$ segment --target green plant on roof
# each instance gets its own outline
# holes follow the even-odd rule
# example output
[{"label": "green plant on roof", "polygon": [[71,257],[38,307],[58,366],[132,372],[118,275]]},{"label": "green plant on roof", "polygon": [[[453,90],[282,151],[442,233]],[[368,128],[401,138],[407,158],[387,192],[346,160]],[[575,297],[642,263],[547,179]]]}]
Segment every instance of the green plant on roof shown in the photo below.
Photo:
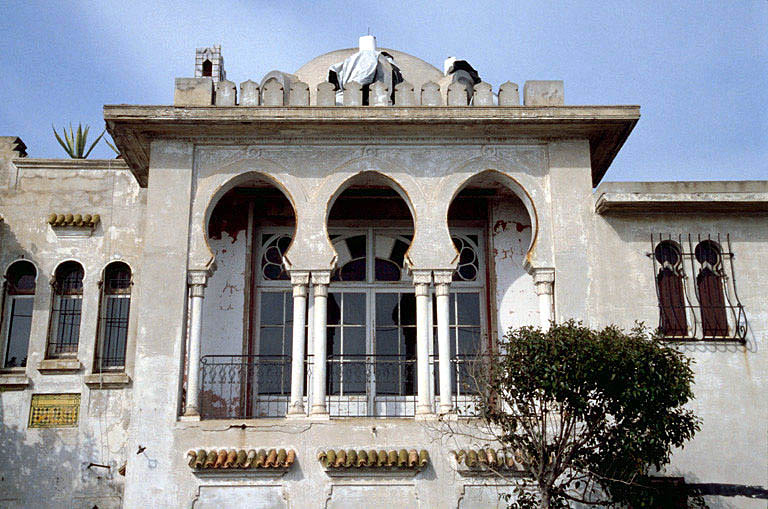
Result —
[{"label": "green plant on roof", "polygon": [[88,157],[93,149],[106,132],[103,131],[90,146],[86,151],[87,140],[88,136],[89,128],[87,124],[84,129],[80,123],[76,132],[70,123],[69,131],[65,128],[63,129],[64,139],[58,134],[54,126],[52,126],[54,134],[58,142],[69,156],[74,159],[84,159]]}]

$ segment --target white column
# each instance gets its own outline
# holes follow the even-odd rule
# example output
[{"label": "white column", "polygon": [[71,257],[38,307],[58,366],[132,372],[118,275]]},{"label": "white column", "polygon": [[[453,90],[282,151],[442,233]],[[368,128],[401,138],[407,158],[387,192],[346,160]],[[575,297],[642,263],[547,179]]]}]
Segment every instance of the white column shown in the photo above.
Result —
[{"label": "white column", "polygon": [[202,317],[202,307],[205,290],[210,271],[206,270],[189,270],[188,275],[188,283],[190,299],[190,332],[189,341],[187,386],[185,416],[190,417],[200,417],[200,404],[199,400],[200,390],[201,333]]},{"label": "white column", "polygon": [[554,320],[554,284],[555,272],[553,268],[538,268],[534,270],[533,276],[539,303],[540,324],[542,329],[546,331],[550,326],[550,321]]},{"label": "white column", "polygon": [[305,271],[292,271],[290,273],[293,290],[293,317],[291,379],[291,397],[288,411],[288,415],[304,415],[305,411],[303,402],[304,384],[304,377],[306,308],[309,273]]},{"label": "white column", "polygon": [[454,270],[435,270],[434,275],[437,312],[437,327],[438,349],[439,375],[440,403],[439,413],[444,414],[450,413],[453,409],[453,398],[451,380],[451,371],[449,321],[449,298],[450,284]]},{"label": "white column", "polygon": [[328,417],[328,411],[326,404],[326,339],[327,305],[328,286],[330,279],[330,271],[313,271],[311,275],[313,286],[313,311],[314,331],[313,338],[314,344],[313,383],[311,415],[317,417]]},{"label": "white column", "polygon": [[431,282],[431,271],[413,270],[413,278],[415,287],[416,305],[417,349],[417,399],[416,414],[421,416],[433,414],[433,408],[431,403],[429,387],[429,304],[429,286]]}]

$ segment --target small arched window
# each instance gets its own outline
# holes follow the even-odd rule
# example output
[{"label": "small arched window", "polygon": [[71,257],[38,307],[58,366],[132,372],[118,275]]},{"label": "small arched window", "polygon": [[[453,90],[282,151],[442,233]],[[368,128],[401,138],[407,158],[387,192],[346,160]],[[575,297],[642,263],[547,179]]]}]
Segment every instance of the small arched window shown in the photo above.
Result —
[{"label": "small arched window", "polygon": [[728,328],[723,287],[722,253],[718,244],[711,240],[704,240],[697,245],[694,251],[695,256],[700,266],[696,281],[700,305],[703,333],[704,337],[723,336],[728,335]]},{"label": "small arched window", "polygon": [[122,262],[112,262],[105,268],[103,280],[101,284],[101,295],[99,325],[99,335],[96,355],[95,370],[124,369],[131,296],[132,276],[130,267]]},{"label": "small arched window", "polygon": [[686,316],[682,264],[682,254],[678,245],[674,242],[667,240],[659,243],[654,250],[654,255],[660,266],[656,278],[659,301],[662,334],[666,336],[687,336],[688,332]]},{"label": "small arched window", "polygon": [[203,61],[202,66],[202,76],[205,77],[212,77],[213,74],[212,69],[212,63],[211,61],[207,59]]},{"label": "small arched window", "polygon": [[75,354],[78,350],[82,306],[84,270],[80,264],[74,261],[67,261],[57,267],[52,284],[53,288],[53,296],[51,320],[47,357],[54,357]]},{"label": "small arched window", "polygon": [[3,368],[25,367],[27,362],[28,348],[31,328],[37,272],[33,264],[27,261],[22,260],[13,263],[8,269],[5,276],[4,293],[4,322],[3,327],[4,343]]}]

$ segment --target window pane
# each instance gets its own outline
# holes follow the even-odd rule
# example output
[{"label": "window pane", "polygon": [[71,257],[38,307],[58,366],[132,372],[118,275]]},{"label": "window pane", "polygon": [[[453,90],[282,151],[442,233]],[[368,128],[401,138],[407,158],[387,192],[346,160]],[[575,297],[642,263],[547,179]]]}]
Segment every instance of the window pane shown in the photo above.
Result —
[{"label": "window pane", "polygon": [[480,327],[460,327],[458,330],[458,352],[460,356],[465,356],[474,357],[480,352]]},{"label": "window pane", "polygon": [[344,327],[344,339],[343,352],[345,356],[363,356],[366,354],[365,327]]},{"label": "window pane", "polygon": [[81,313],[81,306],[82,302],[80,297],[58,296],[59,310],[57,314],[58,321],[54,347],[54,353],[71,353],[76,351],[79,339],[79,333]]},{"label": "window pane", "polygon": [[283,308],[284,302],[284,294],[276,292],[261,292],[261,325],[282,325],[284,322]]},{"label": "window pane", "polygon": [[345,362],[343,364],[343,377],[342,384],[344,394],[366,394],[366,379],[365,362]]},{"label": "window pane", "polygon": [[400,343],[399,330],[396,328],[378,328],[377,326],[375,340],[376,354],[377,356],[386,355],[396,355],[400,354],[401,347]]},{"label": "window pane", "polygon": [[399,324],[404,326],[416,324],[416,301],[414,293],[404,293],[400,295],[400,307],[399,312],[400,320]]},{"label": "window pane", "polygon": [[364,325],[366,321],[365,294],[359,293],[345,293],[343,296],[343,322],[345,325],[354,324]]},{"label": "window pane", "polygon": [[33,298],[14,298],[10,302],[8,341],[4,367],[22,367],[26,366],[29,339],[31,327],[31,322],[33,307]]},{"label": "window pane", "polygon": [[259,346],[259,355],[283,355],[284,351],[283,331],[283,327],[263,327],[260,329]]},{"label": "window pane", "polygon": [[333,292],[328,294],[327,303],[327,325],[339,325],[341,322],[341,302],[342,294]]},{"label": "window pane", "polygon": [[460,293],[456,295],[457,300],[457,304],[459,320],[458,325],[469,325],[480,326],[480,318],[479,295],[478,293]]},{"label": "window pane", "polygon": [[342,348],[341,347],[341,327],[327,327],[326,330],[327,351],[327,355],[337,356],[341,355]]},{"label": "window pane", "polygon": [[398,302],[398,294],[394,293],[378,293],[376,296],[376,325],[379,326],[396,325],[398,322],[398,312],[397,308]]}]

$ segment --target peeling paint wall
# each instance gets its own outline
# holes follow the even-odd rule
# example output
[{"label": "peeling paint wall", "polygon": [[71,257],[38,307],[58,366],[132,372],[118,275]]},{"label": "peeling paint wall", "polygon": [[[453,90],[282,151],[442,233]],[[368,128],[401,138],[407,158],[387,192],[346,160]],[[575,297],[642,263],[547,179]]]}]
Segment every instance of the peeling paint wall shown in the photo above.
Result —
[{"label": "peeling paint wall", "polygon": [[495,269],[495,298],[499,337],[502,337],[509,328],[539,324],[538,304],[533,279],[523,267],[526,254],[530,246],[532,233],[531,220],[521,201],[508,199],[495,201],[492,208],[490,231],[492,242],[491,246]]}]

